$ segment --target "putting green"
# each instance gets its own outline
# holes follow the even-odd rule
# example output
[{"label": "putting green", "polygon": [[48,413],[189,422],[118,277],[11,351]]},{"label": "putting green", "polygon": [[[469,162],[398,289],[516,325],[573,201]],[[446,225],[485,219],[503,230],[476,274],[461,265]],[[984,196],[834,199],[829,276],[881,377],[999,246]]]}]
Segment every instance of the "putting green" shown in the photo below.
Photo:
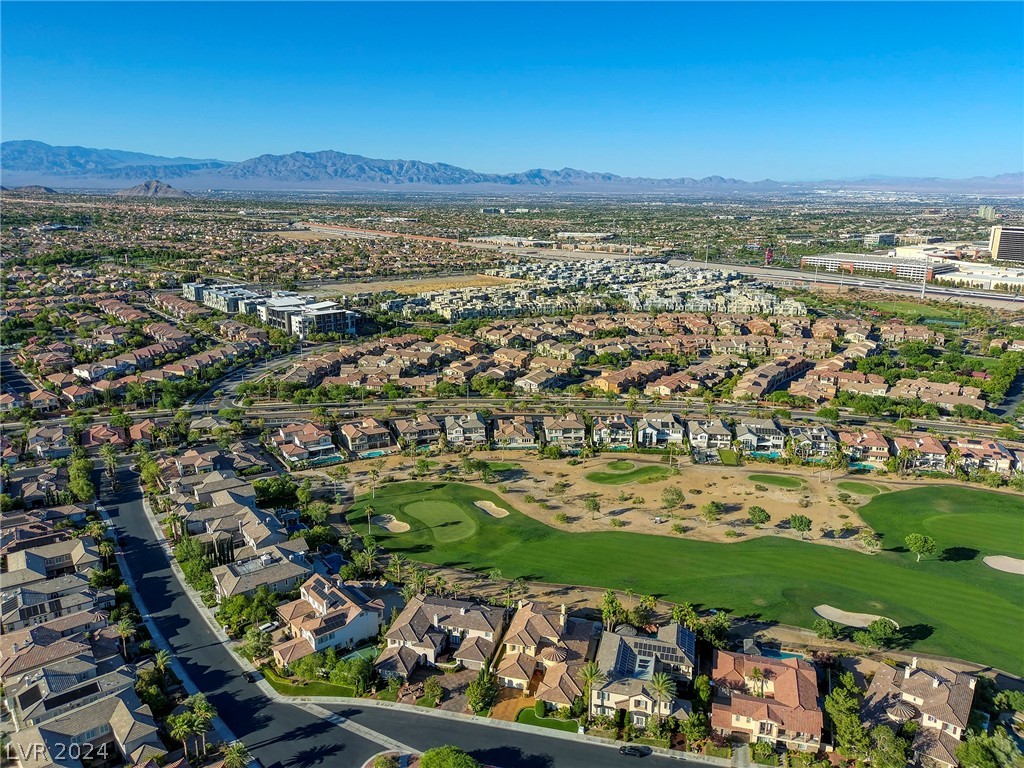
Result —
[{"label": "putting green", "polygon": [[801,489],[804,485],[804,481],[798,478],[785,475],[767,474],[752,474],[747,477],[751,482],[769,485],[772,485],[786,489]]},{"label": "putting green", "polygon": [[[723,544],[617,531],[573,532],[556,529],[524,515],[485,489],[456,483],[395,483],[378,489],[376,499],[359,498],[347,515],[356,531],[366,524],[365,507],[373,505],[376,514],[392,514],[414,526],[408,533],[381,535],[382,546],[416,560],[484,572],[498,567],[507,579],[520,577],[539,582],[622,589],[728,610],[736,615],[809,627],[816,618],[812,607],[828,603],[847,611],[887,615],[902,626],[906,643],[919,650],[993,665],[1016,675],[1024,671],[1020,637],[1024,636],[1024,607],[1020,600],[1019,576],[986,567],[984,555],[1024,556],[1024,500],[1019,496],[945,486],[934,486],[877,495],[859,510],[867,523],[883,535],[883,550],[874,555],[780,537],[756,537],[740,543]],[[456,540],[439,538],[460,526],[434,528],[407,514],[407,506],[434,516],[435,502],[447,502],[476,517],[476,532]],[[905,535],[920,531],[935,537],[939,553],[920,562],[902,546]],[[511,511],[507,517],[496,519],[482,514],[471,505],[484,499]]]},{"label": "putting green", "polygon": [[477,523],[463,507],[456,503],[440,500],[425,500],[410,502],[402,506],[401,510],[408,518],[413,530],[419,527],[429,528],[434,539],[439,542],[452,542],[466,538],[476,533]]},{"label": "putting green", "polygon": [[667,467],[655,466],[642,466],[626,472],[607,472],[597,471],[585,475],[586,479],[595,483],[607,485],[619,485],[637,482],[654,482],[670,476],[671,472]]},{"label": "putting green", "polygon": [[854,494],[864,496],[874,496],[882,492],[882,489],[874,485],[856,481],[840,481],[835,484],[839,490]]},{"label": "putting green", "polygon": [[636,465],[631,461],[619,459],[610,462],[606,465],[606,469],[613,471],[620,472],[628,471],[633,469]]}]

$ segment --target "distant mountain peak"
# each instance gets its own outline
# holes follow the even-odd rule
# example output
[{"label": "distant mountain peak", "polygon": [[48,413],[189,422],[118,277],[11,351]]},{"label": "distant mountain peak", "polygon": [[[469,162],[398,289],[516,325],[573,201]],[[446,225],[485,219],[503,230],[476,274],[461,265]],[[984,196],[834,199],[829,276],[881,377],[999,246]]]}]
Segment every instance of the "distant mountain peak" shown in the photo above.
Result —
[{"label": "distant mountain peak", "polygon": [[130,188],[119,190],[114,193],[115,196],[126,197],[165,198],[188,198],[192,196],[189,192],[177,189],[165,183],[155,179],[151,179],[139,185]]},{"label": "distant mountain peak", "polygon": [[377,159],[332,150],[298,151],[280,155],[264,154],[235,163],[212,159],[172,158],[118,150],[52,146],[38,141],[7,141],[0,144],[0,164],[5,185],[41,184],[64,189],[117,189],[125,184],[160,178],[174,181],[180,189],[169,188],[173,194],[150,194],[132,191],[132,196],[179,197],[182,188],[205,190],[298,191],[446,190],[480,192],[531,192],[544,191],[651,194],[731,195],[737,193],[796,192],[820,189],[862,189],[896,191],[1022,195],[1021,174],[1011,173],[992,178],[952,179],[898,179],[874,177],[857,179],[796,182],[779,182],[768,179],[752,182],[716,175],[703,177],[655,178],[635,177],[563,167],[559,170],[536,168],[516,173],[483,173],[449,164],[397,159]]}]

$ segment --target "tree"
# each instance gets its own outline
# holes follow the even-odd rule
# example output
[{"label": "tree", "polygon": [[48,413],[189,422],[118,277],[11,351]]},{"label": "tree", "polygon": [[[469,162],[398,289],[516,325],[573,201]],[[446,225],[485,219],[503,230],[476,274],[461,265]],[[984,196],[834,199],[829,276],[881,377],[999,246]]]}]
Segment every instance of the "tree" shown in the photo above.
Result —
[{"label": "tree", "polygon": [[813,621],[812,628],[820,639],[836,639],[839,635],[840,630],[839,625],[832,621],[824,618],[820,618]]},{"label": "tree", "polygon": [[115,631],[122,640],[123,657],[127,660],[128,656],[127,651],[127,640],[135,634],[136,628],[134,623],[131,619],[125,618],[120,621],[115,627]]},{"label": "tree", "polygon": [[223,762],[224,768],[244,768],[252,761],[252,757],[249,751],[242,742],[236,740],[226,746],[223,755]]},{"label": "tree", "polygon": [[905,543],[908,549],[917,556],[915,562],[919,562],[923,556],[931,555],[935,553],[936,549],[936,544],[934,539],[926,535],[916,533],[912,533],[905,537]]},{"label": "tree", "polygon": [[585,499],[584,504],[585,508],[591,513],[592,519],[595,519],[600,512],[600,502],[596,497],[590,496]]},{"label": "tree", "polygon": [[315,501],[308,504],[305,510],[306,516],[316,525],[322,525],[326,523],[330,515],[330,505],[323,501]]},{"label": "tree", "polygon": [[871,745],[869,755],[872,768],[905,768],[907,761],[907,756],[909,745],[905,739],[896,736],[893,730],[886,726],[877,726],[870,731],[870,741]]},{"label": "tree", "polygon": [[[153,661],[155,669],[159,672],[162,681],[165,682],[173,660],[172,654],[167,649],[162,649],[155,654]],[[161,686],[166,688],[166,685]]]},{"label": "tree", "polygon": [[252,625],[246,632],[244,642],[244,649],[251,659],[256,660],[264,658],[270,654],[271,642],[271,636],[269,632],[260,631],[257,625]]},{"label": "tree", "polygon": [[759,690],[758,695],[762,697],[764,696],[764,683],[766,678],[766,674],[760,667],[754,666],[749,673],[749,679],[754,683],[758,684]]},{"label": "tree", "polygon": [[192,714],[196,733],[200,736],[202,743],[202,754],[206,754],[206,733],[210,728],[216,716],[216,710],[203,693],[198,693],[191,696],[186,700],[185,705]]},{"label": "tree", "polygon": [[602,604],[602,617],[606,630],[611,630],[620,619],[624,611],[622,604],[618,599],[613,590],[607,590],[604,594]]},{"label": "tree", "polygon": [[436,702],[440,700],[444,691],[443,687],[437,677],[429,677],[424,683],[424,695]]},{"label": "tree", "polygon": [[681,490],[675,486],[669,486],[662,492],[662,503],[664,508],[668,510],[676,509],[685,502],[685,496]]},{"label": "tree", "polygon": [[456,746],[443,746],[428,750],[419,757],[419,768],[480,768],[480,763]]},{"label": "tree", "polygon": [[698,710],[705,713],[709,712],[712,692],[710,679],[705,675],[700,675],[694,680],[693,687],[693,691]]},{"label": "tree", "polygon": [[169,732],[172,738],[182,743],[186,759],[189,757],[188,740],[195,732],[194,716],[188,712],[184,712],[178,715],[172,715],[167,718],[167,724]]},{"label": "tree", "polygon": [[719,520],[723,507],[720,502],[712,501],[701,506],[699,513],[700,518],[707,524],[713,523]]},{"label": "tree", "polygon": [[466,688],[467,703],[474,712],[480,712],[489,709],[497,696],[499,689],[496,676],[485,667],[480,669],[476,678]]},{"label": "tree", "polygon": [[770,521],[770,515],[763,507],[756,505],[749,507],[748,514],[749,521],[756,525],[762,525]]},{"label": "tree", "polygon": [[1018,746],[1003,727],[997,727],[991,736],[983,733],[968,732],[965,740],[956,748],[956,756],[960,765],[966,768],[1023,768],[1024,759]]},{"label": "tree", "polygon": [[834,734],[841,753],[849,757],[865,757],[870,745],[868,733],[861,723],[860,708],[857,698],[844,688],[837,688],[825,697],[825,709],[833,723]]},{"label": "tree", "polygon": [[660,719],[661,705],[674,697],[676,687],[674,679],[668,674],[664,672],[656,672],[651,677],[649,681],[649,685],[656,702],[656,711]]},{"label": "tree", "polygon": [[694,606],[687,602],[673,607],[672,614],[672,620],[677,623],[681,624],[691,631],[696,631],[700,625],[700,619]]},{"label": "tree", "polygon": [[802,535],[812,528],[812,522],[810,518],[804,515],[794,514],[788,520],[791,529],[801,533],[801,538],[806,538]]},{"label": "tree", "polygon": [[118,456],[117,450],[113,444],[106,443],[100,446],[99,453],[104,465],[107,475],[112,478],[116,471]]},{"label": "tree", "polygon": [[583,693],[589,710],[589,704],[592,699],[592,692],[594,687],[602,683],[606,680],[606,675],[595,661],[589,661],[581,667],[578,674],[580,682],[583,684]]},{"label": "tree", "polygon": [[115,551],[114,543],[107,539],[102,539],[98,545],[98,554],[101,556],[104,568],[108,567],[110,558],[114,557]]}]

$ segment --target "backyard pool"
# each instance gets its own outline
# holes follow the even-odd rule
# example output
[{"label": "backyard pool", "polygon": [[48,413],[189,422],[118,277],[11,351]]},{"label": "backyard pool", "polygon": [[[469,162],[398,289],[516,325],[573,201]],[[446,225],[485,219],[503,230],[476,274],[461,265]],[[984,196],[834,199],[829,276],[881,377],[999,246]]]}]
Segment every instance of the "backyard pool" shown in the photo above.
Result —
[{"label": "backyard pool", "polygon": [[763,657],[776,659],[795,658],[803,659],[806,655],[799,653],[784,652],[780,650],[769,648],[762,648],[759,654]]},{"label": "backyard pool", "polygon": [[381,457],[387,455],[387,451],[381,450],[373,450],[365,452],[359,454],[359,458],[362,459],[376,458]]}]

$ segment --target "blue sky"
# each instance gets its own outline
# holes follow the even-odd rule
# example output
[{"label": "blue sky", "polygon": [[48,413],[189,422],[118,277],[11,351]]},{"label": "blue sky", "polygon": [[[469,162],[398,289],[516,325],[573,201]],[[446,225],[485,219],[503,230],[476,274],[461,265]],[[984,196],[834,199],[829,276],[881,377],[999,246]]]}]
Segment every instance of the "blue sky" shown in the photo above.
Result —
[{"label": "blue sky", "polygon": [[1020,171],[1024,164],[1024,3],[935,3],[492,3],[27,3],[2,2],[2,138],[236,160],[264,153],[332,149],[377,157],[442,161],[492,173],[561,166],[658,177],[720,175],[750,179],[824,179],[872,174],[962,177]]}]

